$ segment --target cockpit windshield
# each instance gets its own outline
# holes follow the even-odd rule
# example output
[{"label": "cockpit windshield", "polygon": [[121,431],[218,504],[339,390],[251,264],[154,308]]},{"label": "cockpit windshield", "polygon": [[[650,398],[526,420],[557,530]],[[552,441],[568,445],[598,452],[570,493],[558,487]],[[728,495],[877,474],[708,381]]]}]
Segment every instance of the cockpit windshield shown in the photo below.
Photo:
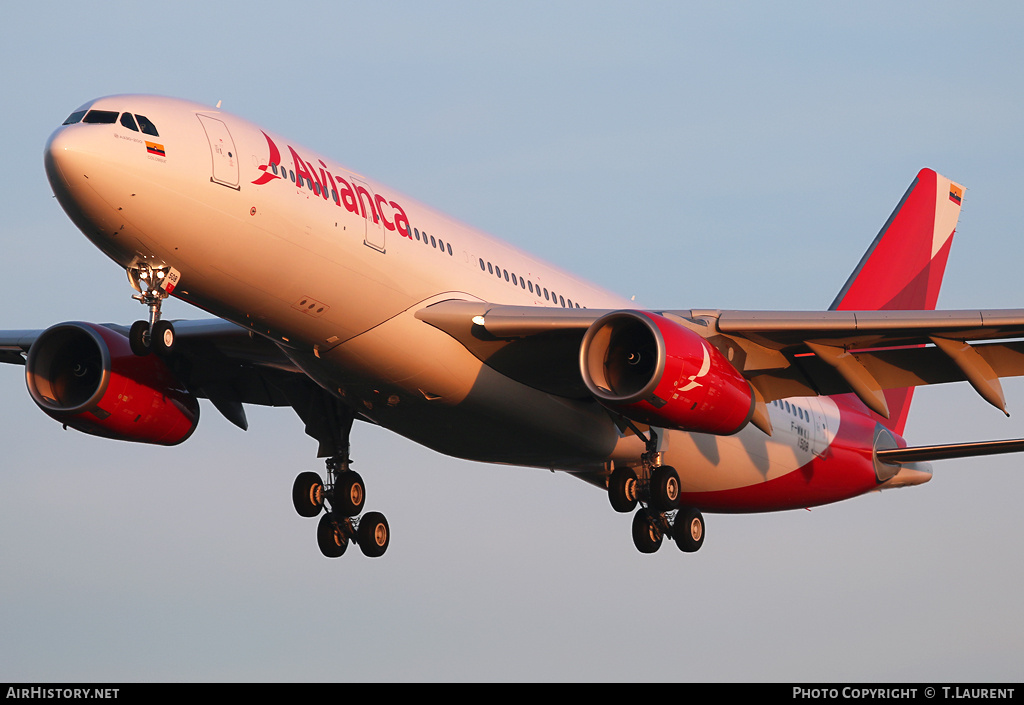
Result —
[{"label": "cockpit windshield", "polygon": [[147,118],[142,115],[104,110],[80,110],[72,113],[62,124],[67,125],[75,124],[80,122],[90,124],[113,124],[118,122],[118,116],[120,113],[120,124],[127,129],[153,136],[159,136],[156,126]]},{"label": "cockpit windshield", "polygon": [[67,125],[74,124],[80,122],[85,115],[87,111],[83,110],[81,111],[77,111],[72,113],[62,124]]},{"label": "cockpit windshield", "polygon": [[97,110],[90,110],[83,119],[83,123],[98,124],[111,124],[116,122],[119,113],[115,111]]}]

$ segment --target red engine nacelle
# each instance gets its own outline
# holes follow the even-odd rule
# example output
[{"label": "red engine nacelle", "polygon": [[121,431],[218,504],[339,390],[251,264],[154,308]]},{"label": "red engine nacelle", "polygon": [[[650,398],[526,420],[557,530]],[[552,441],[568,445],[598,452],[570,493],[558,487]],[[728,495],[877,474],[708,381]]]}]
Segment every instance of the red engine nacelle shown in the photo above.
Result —
[{"label": "red engine nacelle", "polygon": [[199,401],[178,382],[163,360],[156,356],[139,357],[132,353],[128,339],[115,331],[91,323],[71,322],[56,325],[43,332],[31,346],[26,363],[26,380],[31,397],[41,409],[55,420],[85,433],[114,439],[174,446],[187,439],[198,425]]},{"label": "red engine nacelle", "polygon": [[697,334],[663,316],[646,312],[625,310],[607,314],[593,323],[584,336],[580,353],[582,376],[591,393],[605,406],[633,420],[651,425],[721,435],[733,434],[745,426],[753,415],[755,400],[751,386],[717,349]]}]

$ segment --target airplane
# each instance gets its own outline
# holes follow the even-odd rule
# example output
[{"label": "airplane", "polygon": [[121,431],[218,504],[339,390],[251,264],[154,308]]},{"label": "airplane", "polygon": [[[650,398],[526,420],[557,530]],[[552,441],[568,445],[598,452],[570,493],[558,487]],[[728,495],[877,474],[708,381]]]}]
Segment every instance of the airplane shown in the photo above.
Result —
[{"label": "airplane", "polygon": [[[967,380],[988,403],[1007,413],[1000,377],[1024,374],[1024,310],[935,311],[965,188],[927,168],[920,171],[827,311],[670,310],[645,308],[476,230],[361,174],[219,108],[155,95],[116,95],[90,100],[72,112],[47,141],[43,162],[53,193],[70,219],[94,245],[122,268],[147,315],[129,325],[66,321],[42,330],[0,330],[0,362],[25,365],[29,396],[42,411],[69,429],[116,440],[170,446],[185,442],[198,426],[201,397],[237,427],[247,429],[246,404],[293,408],[318,446],[326,473],[300,472],[293,483],[292,503],[301,517],[318,518],[317,543],[323,556],[338,558],[354,542],[367,557],[383,556],[391,542],[385,515],[367,510],[364,479],[351,468],[350,433],[355,420],[376,424],[442,453],[476,461],[565,471],[603,491],[615,512],[632,513],[632,540],[641,553],[654,553],[668,536],[683,553],[700,550],[707,533],[703,513],[769,512],[824,505],[873,491],[927,483],[935,460],[1024,450],[1024,439],[910,447],[902,436],[915,386]],[[213,315],[214,319],[167,321],[161,305],[171,295]]]}]

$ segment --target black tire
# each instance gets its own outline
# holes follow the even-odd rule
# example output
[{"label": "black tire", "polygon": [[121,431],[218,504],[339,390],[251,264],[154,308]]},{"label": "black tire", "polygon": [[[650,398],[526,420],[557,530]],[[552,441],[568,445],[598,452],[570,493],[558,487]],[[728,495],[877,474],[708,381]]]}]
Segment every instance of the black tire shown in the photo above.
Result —
[{"label": "black tire", "polygon": [[132,352],[137,356],[145,356],[152,352],[149,339],[149,325],[147,321],[140,320],[133,323],[130,328],[129,335],[129,341]]},{"label": "black tire", "polygon": [[642,508],[634,515],[632,526],[632,535],[635,546],[641,553],[650,554],[655,552],[660,548],[663,538],[663,533],[653,514],[648,509]]},{"label": "black tire", "polygon": [[151,337],[150,346],[158,355],[167,356],[171,354],[174,348],[176,337],[173,325],[168,321],[161,320],[156,323]]},{"label": "black tire", "polygon": [[681,551],[689,553],[695,552],[701,548],[705,537],[705,525],[701,512],[692,508],[683,508],[677,513],[672,530],[674,540]]},{"label": "black tire", "polygon": [[361,513],[365,503],[365,486],[359,474],[353,471],[347,471],[337,477],[331,501],[332,511],[344,517],[354,517]]},{"label": "black tire", "polygon": [[660,511],[669,511],[678,507],[680,495],[680,482],[678,474],[675,469],[670,466],[663,466],[654,469],[651,474],[650,483],[651,503],[654,508]]},{"label": "black tire", "polygon": [[324,556],[330,558],[337,558],[344,554],[347,548],[349,540],[340,527],[335,522],[330,514],[325,513],[320,520],[317,531],[317,540],[319,548]]},{"label": "black tire", "polygon": [[622,513],[628,513],[637,507],[637,475],[630,467],[616,467],[608,478],[608,494],[611,505],[615,511]]},{"label": "black tire", "polygon": [[303,472],[296,477],[293,486],[293,504],[298,514],[303,517],[310,518],[317,516],[323,507],[323,481],[316,472]]},{"label": "black tire", "polygon": [[378,512],[369,512],[360,519],[357,531],[357,539],[361,550],[367,557],[379,557],[383,555],[389,546],[390,538],[390,531],[388,523],[384,515]]}]

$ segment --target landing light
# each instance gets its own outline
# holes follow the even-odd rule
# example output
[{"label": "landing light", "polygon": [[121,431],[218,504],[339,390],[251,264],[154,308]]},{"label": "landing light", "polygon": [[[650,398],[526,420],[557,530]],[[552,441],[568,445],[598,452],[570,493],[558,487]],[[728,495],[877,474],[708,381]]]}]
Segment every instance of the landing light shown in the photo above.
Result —
[{"label": "landing light", "polygon": [[472,317],[472,323],[476,325],[484,326],[485,322],[484,317],[485,316],[479,315]]}]

